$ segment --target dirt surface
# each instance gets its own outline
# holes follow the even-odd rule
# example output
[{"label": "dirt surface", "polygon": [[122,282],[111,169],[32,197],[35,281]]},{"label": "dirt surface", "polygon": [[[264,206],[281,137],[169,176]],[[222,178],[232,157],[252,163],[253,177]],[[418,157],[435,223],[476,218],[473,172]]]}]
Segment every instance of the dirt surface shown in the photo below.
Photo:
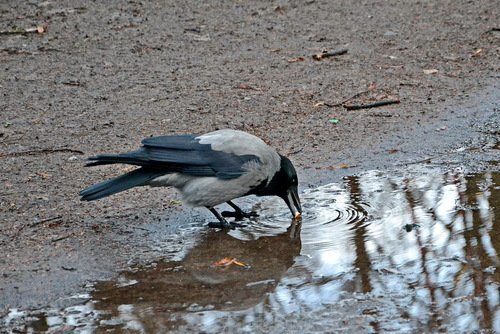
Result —
[{"label": "dirt surface", "polygon": [[[201,133],[222,128],[236,128],[258,135],[292,159],[299,169],[303,188],[364,169],[379,168],[435,159],[448,164],[447,153],[498,144],[499,106],[500,9],[497,1],[447,1],[431,2],[370,1],[362,2],[340,1],[211,2],[206,4],[190,0],[170,3],[129,1],[97,2],[78,1],[2,2],[0,6],[0,160],[0,251],[0,315],[10,307],[31,308],[66,302],[60,298],[85,290],[89,282],[112,277],[128,264],[163,256],[164,249],[151,247],[155,240],[168,244],[170,232],[182,237],[182,226],[206,224],[208,215],[200,211],[186,211],[179,206],[175,191],[138,189],[93,203],[81,203],[76,193],[86,186],[120,172],[121,167],[83,168],[85,157],[99,153],[135,149],[142,138],[154,135]],[[372,109],[348,110],[338,104],[361,93],[346,103],[363,104],[386,99],[399,99],[401,103]],[[311,55],[346,48],[347,54],[316,61]],[[43,25],[43,33],[6,34]],[[470,157],[470,167],[483,163]],[[452,156],[456,164],[465,156]]]}]

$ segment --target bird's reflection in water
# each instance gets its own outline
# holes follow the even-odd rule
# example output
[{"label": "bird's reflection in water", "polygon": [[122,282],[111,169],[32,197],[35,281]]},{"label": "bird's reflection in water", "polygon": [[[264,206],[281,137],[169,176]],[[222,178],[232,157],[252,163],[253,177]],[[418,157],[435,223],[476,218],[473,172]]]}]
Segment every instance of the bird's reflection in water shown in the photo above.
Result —
[{"label": "bird's reflection in water", "polygon": [[[187,255],[182,261],[166,262],[159,262],[148,268],[141,268],[135,271],[123,273],[117,281],[98,283],[92,298],[96,302],[95,309],[106,312],[110,327],[116,321],[123,324],[125,318],[133,319],[144,329],[156,330],[173,326],[176,312],[212,310],[228,311],[241,310],[254,306],[263,300],[267,294],[273,290],[281,278],[294,263],[294,258],[300,254],[301,247],[300,232],[300,223],[293,221],[285,232],[270,236],[262,236],[253,240],[241,240],[221,231],[208,230],[204,237]],[[223,258],[233,258],[245,265],[232,264],[225,266],[215,264]]]},{"label": "bird's reflection in water", "polygon": [[[259,201],[259,218],[243,222],[248,226],[228,232],[204,231],[200,241],[180,262],[160,262],[121,275],[117,281],[98,283],[88,303],[61,310],[48,310],[45,315],[49,329],[58,330],[65,326],[99,332],[111,331],[148,333],[152,332],[255,333],[294,333],[327,332],[334,327],[337,332],[500,332],[500,229],[498,215],[500,204],[500,173],[465,175],[459,171],[442,172],[425,168],[410,174],[407,170],[389,175],[375,171],[345,178],[343,184],[329,184],[302,192],[304,219],[302,226],[290,225],[289,214],[278,198],[269,198]],[[219,267],[213,264],[224,258],[234,258],[251,268],[235,265]]]}]

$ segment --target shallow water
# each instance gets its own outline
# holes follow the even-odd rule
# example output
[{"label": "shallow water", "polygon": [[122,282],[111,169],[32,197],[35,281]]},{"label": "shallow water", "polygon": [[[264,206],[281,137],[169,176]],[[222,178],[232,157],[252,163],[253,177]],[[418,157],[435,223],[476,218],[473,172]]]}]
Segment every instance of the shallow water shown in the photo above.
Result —
[{"label": "shallow water", "polygon": [[[500,332],[500,311],[499,276],[500,228],[495,217],[500,206],[500,173],[488,173],[466,176],[459,170],[443,173],[436,169],[415,171],[399,175],[374,172],[346,178],[342,184],[331,184],[305,191],[301,196],[304,211],[302,224],[290,221],[288,209],[277,198],[264,199],[255,206],[260,217],[245,221],[245,227],[229,232],[199,229],[200,239],[180,261],[161,261],[123,273],[114,281],[97,283],[93,292],[80,304],[61,310],[26,312],[11,311],[3,320],[7,326],[23,323],[37,331],[53,331],[63,329],[80,332],[123,331],[137,333],[190,331],[212,333],[256,332],[279,333],[340,331],[357,332],[458,332],[488,329]],[[236,259],[242,265],[217,266],[218,261],[226,257]]]}]

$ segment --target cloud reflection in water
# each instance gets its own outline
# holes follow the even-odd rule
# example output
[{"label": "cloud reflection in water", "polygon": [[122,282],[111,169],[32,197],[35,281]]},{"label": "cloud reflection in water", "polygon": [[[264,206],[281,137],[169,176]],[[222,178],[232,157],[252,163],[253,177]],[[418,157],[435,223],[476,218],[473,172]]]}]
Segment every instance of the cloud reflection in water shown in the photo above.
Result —
[{"label": "cloud reflection in water", "polygon": [[[472,331],[482,329],[500,330],[498,254],[500,246],[499,227],[495,225],[494,207],[500,207],[499,174],[463,176],[460,172],[440,173],[434,169],[401,176],[372,172],[346,179],[342,185],[332,184],[305,191],[302,195],[304,214],[302,227],[290,223],[287,210],[278,199],[268,198],[259,203],[260,217],[248,222],[245,228],[229,232],[205,231],[199,242],[181,262],[157,262],[154,266],[123,273],[118,281],[98,283],[88,306],[98,317],[93,319],[91,327],[103,329],[128,329],[138,332],[166,331],[179,332],[191,330],[210,333],[228,332],[250,332],[287,333],[333,329],[353,332],[396,331]],[[233,257],[250,265],[250,269],[234,266],[226,268],[215,267],[212,263],[224,257]]]}]

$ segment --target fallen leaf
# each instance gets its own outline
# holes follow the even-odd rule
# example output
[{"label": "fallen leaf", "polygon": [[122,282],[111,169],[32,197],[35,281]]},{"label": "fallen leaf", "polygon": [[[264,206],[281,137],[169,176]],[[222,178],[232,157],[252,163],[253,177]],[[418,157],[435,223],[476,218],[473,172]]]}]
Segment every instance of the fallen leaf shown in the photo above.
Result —
[{"label": "fallen leaf", "polygon": [[38,171],[36,174],[41,177],[43,178],[41,179],[46,179],[51,177],[51,174],[48,173],[43,171]]},{"label": "fallen leaf", "polygon": [[233,262],[234,258],[232,258],[226,257],[214,263],[215,266],[227,266],[229,265]]},{"label": "fallen leaf", "polygon": [[279,52],[283,49],[279,48],[274,48],[270,50],[270,52],[275,53]]},{"label": "fallen leaf", "polygon": [[175,205],[177,206],[182,205],[182,201],[173,199],[169,201],[169,205]]},{"label": "fallen leaf", "polygon": [[233,264],[247,268],[249,268],[249,265],[245,263],[238,261],[235,259],[232,261],[232,265]]},{"label": "fallen leaf", "polygon": [[471,53],[471,57],[476,57],[481,55],[479,54],[481,54],[483,50],[481,49],[477,49],[477,51],[476,49],[472,55]]},{"label": "fallen leaf", "polygon": [[60,226],[62,222],[60,221],[61,222],[56,222],[50,223],[46,226],[49,228],[53,228],[58,227]]},{"label": "fallen leaf", "polygon": [[430,75],[428,74],[435,74],[439,72],[437,69],[425,69],[423,70],[424,74]]},{"label": "fallen leaf", "polygon": [[285,8],[282,6],[279,5],[275,7],[274,10],[277,13],[281,15],[285,14]]},{"label": "fallen leaf", "polygon": [[376,101],[378,101],[387,99],[391,99],[393,98],[385,93],[380,93],[382,94],[377,94],[374,99]]},{"label": "fallen leaf", "polygon": [[214,263],[214,266],[221,267],[226,267],[232,265],[232,264],[246,268],[250,268],[251,267],[247,264],[239,261],[234,258],[226,257]]},{"label": "fallen leaf", "polygon": [[301,62],[305,60],[305,58],[303,57],[295,57],[297,58],[292,58],[287,60],[288,64],[289,63]]},{"label": "fallen leaf", "polygon": [[332,170],[339,169],[345,169],[353,167],[349,164],[343,163],[335,166],[330,166],[316,167],[316,169]]},{"label": "fallen leaf", "polygon": [[321,60],[326,57],[326,52],[323,52],[316,54],[312,56],[313,58],[314,59],[319,61],[320,60]]},{"label": "fallen leaf", "polygon": [[313,105],[313,107],[318,107],[326,105],[325,104],[325,102],[323,101],[319,102],[318,102]]}]

